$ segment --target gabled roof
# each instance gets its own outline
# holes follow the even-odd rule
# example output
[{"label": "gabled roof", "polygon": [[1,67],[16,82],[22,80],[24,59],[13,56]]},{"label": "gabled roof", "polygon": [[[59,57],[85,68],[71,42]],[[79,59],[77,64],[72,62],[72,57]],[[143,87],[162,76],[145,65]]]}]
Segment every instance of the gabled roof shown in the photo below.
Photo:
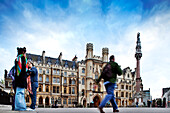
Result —
[{"label": "gabled roof", "polygon": [[[54,58],[46,56],[45,57],[45,64],[51,63],[49,64],[57,65],[57,61],[58,63],[58,65],[63,66],[68,65],[69,68],[73,68],[74,65],[76,69],[77,67],[77,63],[75,61],[63,60],[62,58],[62,65],[61,63],[59,59],[60,58]],[[30,60],[40,63],[42,63],[43,60],[41,55],[37,55],[28,53],[26,55],[28,60]]]}]

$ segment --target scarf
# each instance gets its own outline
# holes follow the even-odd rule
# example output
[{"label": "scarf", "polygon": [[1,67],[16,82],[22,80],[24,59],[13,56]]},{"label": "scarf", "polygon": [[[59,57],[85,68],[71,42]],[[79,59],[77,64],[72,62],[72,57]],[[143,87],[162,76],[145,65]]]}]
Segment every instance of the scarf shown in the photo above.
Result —
[{"label": "scarf", "polygon": [[[22,63],[24,63],[24,64],[26,67],[26,73],[28,69],[27,59],[25,55],[23,54],[19,55],[18,55],[17,59],[16,57],[17,65],[17,71],[16,69],[17,73],[17,76],[19,76],[21,72],[22,68]],[[22,62],[21,58],[22,58],[23,55],[25,59],[25,61],[26,62]]]}]

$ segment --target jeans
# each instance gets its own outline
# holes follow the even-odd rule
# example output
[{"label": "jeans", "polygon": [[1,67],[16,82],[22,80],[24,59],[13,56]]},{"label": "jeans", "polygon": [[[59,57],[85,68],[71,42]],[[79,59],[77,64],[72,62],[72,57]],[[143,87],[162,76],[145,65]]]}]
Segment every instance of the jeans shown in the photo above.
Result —
[{"label": "jeans", "polygon": [[117,83],[109,83],[105,85],[106,90],[107,94],[103,100],[102,101],[100,105],[98,106],[102,108],[103,108],[108,101],[110,100],[111,103],[113,107],[113,109],[116,109],[114,110],[118,109],[118,107],[116,103],[114,95],[114,91],[116,84]]},{"label": "jeans", "polygon": [[15,79],[12,83],[14,91],[14,95],[12,99],[12,110],[15,110],[15,98],[16,90],[15,83]]},{"label": "jeans", "polygon": [[33,94],[30,94],[32,103],[30,107],[31,109],[35,109],[36,101],[37,88],[37,86],[36,88],[33,84],[32,87],[31,85]]},{"label": "jeans", "polygon": [[20,111],[25,111],[26,109],[25,95],[25,88],[16,87],[18,88],[16,88],[15,101],[15,110]]}]

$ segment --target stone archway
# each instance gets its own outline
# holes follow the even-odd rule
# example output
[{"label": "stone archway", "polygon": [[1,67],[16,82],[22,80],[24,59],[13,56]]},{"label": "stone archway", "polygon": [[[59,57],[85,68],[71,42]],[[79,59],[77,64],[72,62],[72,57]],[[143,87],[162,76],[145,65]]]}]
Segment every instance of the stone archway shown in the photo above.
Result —
[{"label": "stone archway", "polygon": [[43,103],[43,98],[41,97],[39,97],[39,105],[42,105]]},{"label": "stone archway", "polygon": [[45,100],[45,105],[49,105],[49,97],[46,97]]},{"label": "stone archway", "polygon": [[100,97],[99,96],[95,96],[93,99],[94,105],[94,107],[98,107],[100,103]]}]

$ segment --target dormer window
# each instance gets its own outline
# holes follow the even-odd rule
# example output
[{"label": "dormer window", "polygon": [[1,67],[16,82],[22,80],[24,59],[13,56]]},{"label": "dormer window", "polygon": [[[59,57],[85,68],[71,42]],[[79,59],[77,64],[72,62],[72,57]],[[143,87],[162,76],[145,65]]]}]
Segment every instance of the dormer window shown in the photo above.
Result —
[{"label": "dormer window", "polygon": [[59,65],[60,61],[59,63],[59,59],[56,60],[56,65]]},{"label": "dormer window", "polygon": [[51,59],[49,57],[47,63],[49,65],[51,65]]},{"label": "dormer window", "polygon": [[75,69],[76,63],[75,65],[75,61],[74,60],[72,68]]},{"label": "dormer window", "polygon": [[65,68],[68,68],[68,63],[69,62],[65,61]]},{"label": "dormer window", "polygon": [[38,64],[40,64],[41,60],[40,56],[38,56],[38,62],[37,60]]}]

